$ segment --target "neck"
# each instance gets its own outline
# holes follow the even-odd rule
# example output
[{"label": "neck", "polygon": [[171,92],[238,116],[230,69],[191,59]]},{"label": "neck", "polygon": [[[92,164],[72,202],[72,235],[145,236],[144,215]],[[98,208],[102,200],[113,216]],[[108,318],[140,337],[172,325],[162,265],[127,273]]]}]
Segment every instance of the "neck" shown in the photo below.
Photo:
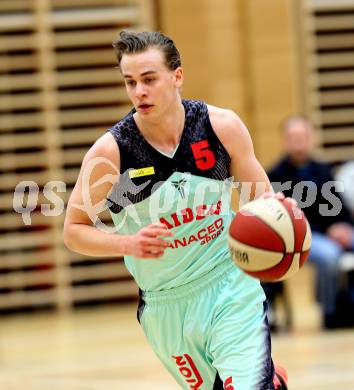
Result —
[{"label": "neck", "polygon": [[296,158],[289,156],[289,158],[291,162],[294,166],[299,167],[303,166],[309,163],[310,159],[309,157],[300,158]]},{"label": "neck", "polygon": [[155,145],[164,146],[174,149],[178,145],[184,126],[185,116],[184,107],[180,99],[174,105],[170,107],[158,118],[143,118],[137,113],[134,114],[135,120],[139,129],[147,141]]}]

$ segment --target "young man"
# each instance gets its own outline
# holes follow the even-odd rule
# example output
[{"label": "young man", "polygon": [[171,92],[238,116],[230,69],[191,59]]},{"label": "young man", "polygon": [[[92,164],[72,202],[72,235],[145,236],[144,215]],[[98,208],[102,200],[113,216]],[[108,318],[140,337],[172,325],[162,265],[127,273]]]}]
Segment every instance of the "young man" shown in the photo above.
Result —
[{"label": "young man", "polygon": [[[152,32],[136,33],[122,32],[114,45],[117,52],[118,64],[134,109],[97,141],[85,156],[79,177],[68,204],[64,233],[65,244],[71,249],[88,255],[124,256],[127,268],[134,277],[141,291],[138,318],[149,341],[157,355],[182,387],[186,389],[225,389],[229,390],[286,389],[285,376],[274,374],[263,292],[258,281],[248,276],[238,269],[231,260],[227,244],[227,228],[233,216],[230,206],[230,176],[235,177],[238,181],[251,183],[251,197],[255,197],[255,183],[264,182],[264,191],[271,191],[268,178],[255,157],[249,133],[239,118],[231,111],[209,106],[202,102],[182,100],[179,93],[184,79],[179,53],[171,39],[160,33]],[[108,199],[112,216],[117,232],[112,234],[93,227],[92,216],[81,207],[86,198],[85,185],[93,205]],[[85,178],[89,166],[91,174],[89,184]],[[116,181],[107,181],[120,172]]]}]

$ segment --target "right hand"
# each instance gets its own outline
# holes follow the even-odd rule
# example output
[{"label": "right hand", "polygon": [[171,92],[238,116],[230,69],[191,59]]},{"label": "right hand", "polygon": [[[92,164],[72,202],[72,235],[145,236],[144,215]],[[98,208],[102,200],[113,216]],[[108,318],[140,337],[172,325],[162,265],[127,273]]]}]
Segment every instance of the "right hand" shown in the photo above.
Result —
[{"label": "right hand", "polygon": [[173,236],[172,231],[168,230],[164,224],[158,223],[153,223],[141,229],[137,234],[127,237],[127,248],[126,253],[127,255],[142,259],[147,258],[160,258],[164,253],[169,244],[168,241],[164,240],[163,237],[169,237]]},{"label": "right hand", "polygon": [[293,198],[289,197],[285,197],[285,195],[281,192],[273,193],[275,192],[266,192],[261,195],[261,198],[267,199],[270,198],[274,198],[279,200],[282,201],[286,200],[291,203],[294,208],[298,207],[298,205],[297,201]]}]

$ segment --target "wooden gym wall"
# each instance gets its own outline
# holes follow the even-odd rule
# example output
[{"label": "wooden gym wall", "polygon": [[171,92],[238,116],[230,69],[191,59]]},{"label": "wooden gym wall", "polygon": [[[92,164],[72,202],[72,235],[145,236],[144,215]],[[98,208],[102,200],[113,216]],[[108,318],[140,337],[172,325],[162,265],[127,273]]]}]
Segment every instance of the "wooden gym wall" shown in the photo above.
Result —
[{"label": "wooden gym wall", "polygon": [[333,0],[329,1],[313,0],[303,0],[298,4],[299,52],[300,89],[302,108],[317,126],[321,133],[320,151],[324,159],[331,163],[336,165],[348,160],[354,160],[354,0]]},{"label": "wooden gym wall", "polygon": [[[354,156],[353,105],[354,0],[162,0],[1,0],[0,5],[0,299],[0,311],[42,306],[67,307],[91,301],[103,301],[135,295],[137,290],[120,260],[94,259],[70,253],[62,246],[62,230],[63,216],[45,217],[40,206],[52,203],[42,194],[47,183],[54,180],[66,183],[66,192],[56,194],[65,203],[77,176],[82,157],[89,147],[107,128],[127,111],[129,104],[120,75],[114,68],[115,61],[111,40],[122,28],[145,29],[155,28],[157,14],[159,28],[174,38],[181,51],[186,74],[183,97],[205,99],[209,103],[233,109],[244,119],[252,134],[257,155],[265,166],[269,166],[281,153],[278,125],[284,116],[305,110],[321,129],[324,157],[333,162],[341,162]],[[39,195],[23,199],[28,207],[33,206],[31,226],[25,225],[20,214],[13,212],[13,192],[17,184],[26,180],[33,182],[18,188],[27,192],[30,185]]]},{"label": "wooden gym wall", "polygon": [[[41,306],[68,307],[90,301],[100,301],[136,295],[137,289],[129,277],[121,259],[95,259],[71,253],[64,247],[62,239],[63,212],[56,216],[44,216],[41,207],[45,204],[54,205],[43,194],[47,182],[62,181],[67,188],[53,188],[56,195],[66,203],[71,189],[76,180],[83,156],[95,140],[130,108],[121,76],[115,68],[116,62],[112,45],[112,40],[122,28],[151,29],[154,25],[153,1],[146,0],[1,0],[0,5],[0,211],[0,312]],[[31,186],[35,195],[23,199],[16,197],[18,211],[22,203],[32,210],[30,225],[25,225],[21,215],[13,210],[14,188],[23,181],[31,181],[18,186],[18,191],[28,191]]]},{"label": "wooden gym wall", "polygon": [[257,155],[263,164],[268,165],[279,155],[281,147],[278,134],[278,123],[287,115],[298,110],[299,104],[298,99],[294,32],[293,19],[293,3],[289,0],[196,0],[192,1],[186,0],[173,1],[167,0],[160,0],[160,18],[162,30],[174,37],[181,50],[186,73],[185,96],[204,99],[213,104],[233,109],[241,116],[249,128],[253,138]]},{"label": "wooden gym wall", "polygon": [[290,114],[306,113],[318,127],[322,135],[319,149],[324,159],[332,163],[340,163],[354,158],[354,83],[353,79],[354,63],[354,0],[193,0],[159,0],[161,29],[174,37],[181,50],[186,73],[185,96],[204,99],[213,104],[234,109],[244,119],[252,135],[257,156],[267,168],[281,155],[281,144],[278,127],[282,119]]}]

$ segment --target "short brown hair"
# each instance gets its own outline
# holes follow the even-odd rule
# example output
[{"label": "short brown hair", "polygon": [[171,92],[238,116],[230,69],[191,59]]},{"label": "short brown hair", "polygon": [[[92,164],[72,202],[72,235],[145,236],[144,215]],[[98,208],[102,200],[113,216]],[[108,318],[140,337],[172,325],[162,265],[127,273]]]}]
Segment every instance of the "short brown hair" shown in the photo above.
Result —
[{"label": "short brown hair", "polygon": [[169,70],[174,70],[181,66],[181,61],[180,54],[172,39],[160,32],[133,32],[125,30],[120,32],[119,37],[113,41],[113,47],[115,48],[119,69],[123,55],[143,52],[152,47],[160,49],[164,55],[166,65]]}]

